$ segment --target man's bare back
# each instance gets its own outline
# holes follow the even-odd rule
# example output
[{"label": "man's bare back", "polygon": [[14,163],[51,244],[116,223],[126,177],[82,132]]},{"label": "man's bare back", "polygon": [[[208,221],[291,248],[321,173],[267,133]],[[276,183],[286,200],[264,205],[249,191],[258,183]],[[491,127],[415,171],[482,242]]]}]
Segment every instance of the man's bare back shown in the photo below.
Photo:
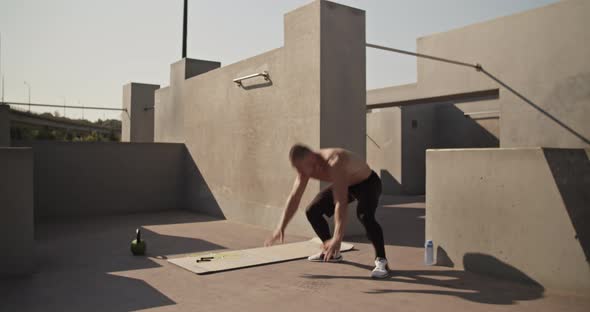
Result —
[{"label": "man's bare back", "polygon": [[338,161],[343,162],[339,168],[343,171],[339,176],[344,177],[347,186],[362,182],[370,176],[372,171],[365,161],[362,160],[359,156],[348,150],[340,148],[325,148],[316,152],[324,159],[326,166],[320,166],[309,176],[312,178],[327,182],[334,182],[334,177],[330,175],[328,167]]}]

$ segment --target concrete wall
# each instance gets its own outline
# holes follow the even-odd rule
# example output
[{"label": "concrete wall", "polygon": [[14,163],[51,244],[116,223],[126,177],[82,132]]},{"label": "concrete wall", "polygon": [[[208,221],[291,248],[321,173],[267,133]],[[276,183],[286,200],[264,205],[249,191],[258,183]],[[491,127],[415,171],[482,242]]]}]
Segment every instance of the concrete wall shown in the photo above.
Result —
[{"label": "concrete wall", "polygon": [[[525,96],[541,110],[537,109],[500,86],[500,143],[502,147],[522,147],[533,146],[556,147],[586,147],[590,146],[590,67],[588,60],[590,53],[590,43],[585,39],[590,25],[590,1],[572,0],[559,2],[545,7],[442,33],[419,38],[417,44],[417,52],[474,63],[479,62],[491,73]],[[484,75],[472,69],[418,58],[418,88],[427,96],[498,87],[499,85]],[[547,114],[559,121],[551,119]]]},{"label": "concrete wall", "polygon": [[432,147],[435,141],[435,113],[433,107],[421,105],[401,107],[401,120],[402,142],[401,146],[402,160],[402,192],[405,194],[415,195],[424,194],[425,176],[425,153],[426,149]]},{"label": "concrete wall", "polygon": [[[435,103],[386,108],[374,110],[367,114],[367,157],[369,165],[380,174],[384,185],[384,193],[392,195],[405,194],[424,194],[425,180],[425,153],[427,148],[441,148],[498,147],[499,127],[498,113],[479,114],[479,112],[497,112],[497,100],[462,103]],[[476,113],[470,117],[470,113]]]},{"label": "concrete wall", "polygon": [[348,149],[358,154],[364,159],[366,155],[366,114],[366,66],[365,11],[329,2],[326,2],[320,9],[321,14],[320,21],[320,48],[321,52],[320,69],[321,102],[320,113],[321,120],[320,125],[320,147],[340,147]]},{"label": "concrete wall", "polygon": [[185,58],[171,65],[170,70],[170,86],[157,90],[156,95],[155,120],[155,134],[156,142],[184,142],[184,120],[185,106],[191,104],[183,101],[185,80],[198,75],[220,67],[222,65],[218,62],[190,59]]},{"label": "concrete wall", "polygon": [[590,231],[589,191],[590,187],[590,150],[550,150],[538,148],[511,149],[429,150],[427,156],[426,239],[432,239],[437,249],[437,263],[444,265],[450,265],[497,276],[538,283],[547,288],[586,295],[590,294]]},{"label": "concrete wall", "polygon": [[[352,149],[364,157],[365,56],[364,51],[364,15],[362,11],[324,1],[316,1],[285,15],[285,42],[283,47],[228,66],[207,72],[184,81],[183,91],[184,115],[184,140],[192,158],[203,176],[222,212],[226,218],[269,228],[275,227],[284,208],[285,200],[290,191],[295,174],[288,161],[288,150],[293,143],[302,142],[313,148],[341,145]],[[303,235],[314,235],[303,213],[298,213],[287,230]],[[259,77],[244,81],[244,87],[235,86],[232,79],[263,71],[270,72],[270,82]],[[301,206],[306,205],[320,189],[319,182],[310,182]],[[353,222],[347,233],[362,233],[351,208],[350,218]],[[208,210],[204,206],[195,201],[195,209]],[[339,33],[344,26],[348,27],[345,35]],[[350,47],[349,51],[342,51],[343,46]],[[337,78],[340,83],[332,82]]]},{"label": "concrete wall", "polygon": [[154,91],[158,89],[160,85],[130,83],[123,86],[123,106],[127,111],[121,113],[122,131],[121,142],[154,142]]},{"label": "concrete wall", "polygon": [[34,235],[33,196],[33,154],[30,148],[0,148],[0,246],[2,246],[2,255],[0,259],[0,278],[8,276],[28,274],[32,273],[33,267]]},{"label": "concrete wall", "polygon": [[[173,108],[170,104],[170,87],[164,87],[155,91],[154,98],[155,103],[154,110],[154,142],[183,142],[182,133],[174,133],[175,128],[176,130],[175,120],[179,118],[175,117]],[[183,120],[181,120],[182,124]]]},{"label": "concrete wall", "polygon": [[11,142],[10,133],[10,118],[9,120],[10,109],[8,105],[0,105],[0,147],[6,147],[10,146],[10,140]]},{"label": "concrete wall", "polygon": [[498,102],[496,101],[477,101],[475,102],[437,105],[434,107],[435,115],[434,147],[439,148],[462,148],[499,147],[500,130],[499,125],[500,120]]},{"label": "concrete wall", "polygon": [[402,153],[401,144],[402,140],[401,121],[401,112],[399,108],[393,108],[389,109],[372,111],[366,114],[367,138],[366,142],[367,158],[367,162],[381,177],[383,189],[383,194],[394,195],[402,194],[401,184],[402,178]]},{"label": "concrete wall", "polygon": [[[425,148],[441,148],[542,146],[547,147],[590,147],[590,63],[586,60],[590,52],[590,44],[585,40],[579,40],[585,36],[583,30],[590,27],[590,1],[572,0],[558,3],[530,11],[485,22],[446,32],[423,37],[417,40],[417,52],[473,63],[479,62],[491,73],[528,98],[530,104],[517,97],[508,90],[481,73],[469,68],[418,58],[418,83],[367,91],[367,104],[382,104],[499,88],[499,98],[473,101],[451,105],[425,104],[435,110],[434,138],[429,138],[430,131],[403,131],[401,136],[391,132],[391,126],[380,128],[369,123],[374,122],[381,126],[391,115],[380,118],[375,115],[367,116],[367,135],[384,138],[376,141],[378,145],[393,146],[403,146],[404,157],[388,148],[376,149],[367,141],[368,160],[377,171],[390,171],[400,185],[397,189],[386,188],[385,192],[396,195],[406,187],[409,193],[420,192],[424,185],[423,154]],[[405,116],[412,118],[431,119],[431,112],[425,107],[419,115],[411,108]],[[463,119],[462,113],[487,112],[500,113],[478,114]],[[406,118],[400,115],[399,122],[407,126]],[[376,113],[380,114],[400,108],[388,108]],[[404,140],[408,134],[412,140]],[[397,173],[394,168],[402,168]],[[554,27],[557,20],[560,26]],[[396,142],[397,138],[404,142]]]},{"label": "concrete wall", "polygon": [[186,194],[185,184],[187,163],[185,147],[181,144],[103,143],[66,143],[48,142],[33,144],[35,164],[35,217],[104,215],[177,209],[185,207],[184,201]]}]

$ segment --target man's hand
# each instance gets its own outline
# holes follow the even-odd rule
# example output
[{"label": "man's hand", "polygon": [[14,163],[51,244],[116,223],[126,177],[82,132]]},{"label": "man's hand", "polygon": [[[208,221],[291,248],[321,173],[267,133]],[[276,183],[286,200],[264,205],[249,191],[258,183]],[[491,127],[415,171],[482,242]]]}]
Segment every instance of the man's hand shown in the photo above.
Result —
[{"label": "man's hand", "polygon": [[333,256],[340,250],[341,240],[340,240],[336,238],[332,238],[324,243],[324,261],[327,261]]},{"label": "man's hand", "polygon": [[284,230],[277,228],[273,233],[271,237],[266,240],[264,245],[267,247],[272,246],[278,239],[282,245],[283,242],[284,244]]}]

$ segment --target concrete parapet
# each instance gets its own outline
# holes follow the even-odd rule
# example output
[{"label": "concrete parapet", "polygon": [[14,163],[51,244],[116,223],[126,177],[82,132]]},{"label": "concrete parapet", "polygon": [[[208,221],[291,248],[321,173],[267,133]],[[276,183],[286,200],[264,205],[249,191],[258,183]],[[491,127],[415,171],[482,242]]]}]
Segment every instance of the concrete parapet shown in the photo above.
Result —
[{"label": "concrete parapet", "polygon": [[33,269],[34,241],[34,222],[33,207],[34,203],[33,174],[33,151],[29,148],[0,148],[0,246],[2,246],[2,255],[0,259],[0,278],[10,276],[31,274]]},{"label": "concrete parapet", "polygon": [[578,149],[559,149],[524,148],[510,149],[427,150],[426,238],[434,241],[437,254],[437,263],[502,277],[536,283],[546,288],[586,295],[590,294],[590,224],[590,199],[588,191],[590,187],[590,150]]}]

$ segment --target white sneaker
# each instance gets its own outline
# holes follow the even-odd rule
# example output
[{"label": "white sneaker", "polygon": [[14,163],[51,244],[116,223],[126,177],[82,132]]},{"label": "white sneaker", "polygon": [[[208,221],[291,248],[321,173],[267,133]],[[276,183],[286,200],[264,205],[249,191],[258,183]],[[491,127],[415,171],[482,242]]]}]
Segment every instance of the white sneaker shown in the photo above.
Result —
[{"label": "white sneaker", "polygon": [[[324,260],[324,253],[322,252],[317,253],[319,254],[312,255],[308,257],[308,260],[314,262],[323,262]],[[333,263],[337,262],[341,262],[343,259],[342,255],[338,252],[332,256],[327,262],[333,262]]]},{"label": "white sneaker", "polygon": [[371,276],[371,278],[375,278],[380,279],[385,278],[389,276],[388,263],[387,259],[383,258],[377,258],[375,261],[375,267],[372,271]]}]

